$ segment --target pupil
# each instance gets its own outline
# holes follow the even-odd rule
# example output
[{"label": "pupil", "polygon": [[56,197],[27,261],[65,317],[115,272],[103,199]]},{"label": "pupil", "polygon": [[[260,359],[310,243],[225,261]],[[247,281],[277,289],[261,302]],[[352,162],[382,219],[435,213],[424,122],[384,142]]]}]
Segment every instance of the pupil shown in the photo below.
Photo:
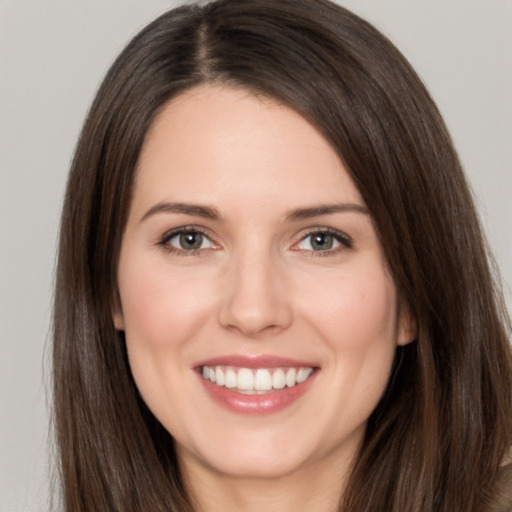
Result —
[{"label": "pupil", "polygon": [[318,233],[313,236],[312,241],[312,245],[313,249],[318,250],[327,250],[332,248],[333,242],[333,238],[331,234],[325,233]]},{"label": "pupil", "polygon": [[201,248],[202,243],[202,233],[194,233],[188,232],[190,233],[184,233],[180,235],[180,244],[183,249],[193,250]]}]

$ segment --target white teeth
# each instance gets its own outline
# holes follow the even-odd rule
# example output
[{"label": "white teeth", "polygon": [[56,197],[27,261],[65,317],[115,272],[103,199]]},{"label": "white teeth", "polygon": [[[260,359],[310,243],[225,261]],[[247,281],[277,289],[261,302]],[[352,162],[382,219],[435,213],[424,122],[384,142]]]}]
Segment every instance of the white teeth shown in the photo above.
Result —
[{"label": "white teeth", "polygon": [[225,382],[225,378],[224,373],[218,366],[215,371],[216,378],[215,380],[217,385],[220,386],[224,386]]},{"label": "white teeth", "polygon": [[283,370],[279,368],[279,369],[276,370],[272,376],[272,387],[275,389],[282,389],[284,388],[286,384],[285,375]]},{"label": "white teeth", "polygon": [[225,386],[228,388],[236,388],[237,386],[237,376],[234,370],[230,369],[229,368],[225,374]]},{"label": "white teeth", "polygon": [[256,372],[254,382],[254,389],[260,391],[267,391],[272,389],[272,377],[269,371],[265,369],[258,369]]},{"label": "white teeth", "polygon": [[293,368],[291,368],[287,371],[285,379],[286,380],[286,384],[288,387],[292,387],[294,386],[296,381],[295,382],[296,370]]},{"label": "white teeth", "polygon": [[254,376],[251,370],[246,368],[243,368],[238,371],[237,388],[241,390],[254,390]]},{"label": "white teeth", "polygon": [[297,383],[299,383],[303,382],[310,376],[312,372],[312,368],[300,368],[299,372],[297,374],[296,379]]},{"label": "white teeth", "polygon": [[256,369],[216,366],[211,367],[202,366],[202,374],[205,379],[210,381],[218,386],[224,386],[245,394],[260,394],[282,389],[286,387],[290,388],[307,380],[313,372],[313,367],[308,367],[268,369],[264,368]]}]

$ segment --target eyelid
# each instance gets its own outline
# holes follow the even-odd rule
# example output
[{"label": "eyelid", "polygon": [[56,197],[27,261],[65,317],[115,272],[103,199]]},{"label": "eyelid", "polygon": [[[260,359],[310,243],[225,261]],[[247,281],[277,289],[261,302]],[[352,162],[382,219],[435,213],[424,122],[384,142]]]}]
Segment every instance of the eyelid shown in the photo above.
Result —
[{"label": "eyelid", "polygon": [[[219,248],[219,245],[213,240],[210,231],[195,225],[186,225],[170,229],[158,238],[156,245],[161,246],[168,252],[180,255],[187,256],[199,255],[206,251]],[[184,233],[189,233],[189,232],[201,234],[209,240],[212,245],[212,248],[207,248],[191,250],[180,249],[169,244],[171,239]]]},{"label": "eyelid", "polygon": [[[312,256],[326,256],[331,255],[353,248],[353,241],[351,237],[342,231],[333,228],[325,227],[316,227],[307,229],[306,232],[301,235],[299,240],[292,245],[291,249],[298,252],[301,251]],[[324,251],[316,251],[308,249],[300,249],[294,248],[309,237],[319,233],[324,234],[328,234],[334,237],[335,239],[340,245],[332,249],[328,249]]]},{"label": "eyelid", "polygon": [[[157,239],[156,245],[161,246],[168,252],[186,256],[200,255],[211,250],[215,250],[220,248],[219,244],[215,242],[209,230],[196,225],[185,225],[168,230]],[[311,256],[329,256],[353,248],[353,241],[351,237],[342,231],[328,227],[315,227],[303,230],[298,241],[294,242],[290,248],[293,251],[307,253]],[[176,247],[169,244],[169,240],[183,233],[194,232],[199,233],[208,239],[213,247],[191,250],[187,250]],[[332,235],[339,244],[339,247],[319,251],[297,248],[297,246],[310,236],[314,235],[319,233]]]}]

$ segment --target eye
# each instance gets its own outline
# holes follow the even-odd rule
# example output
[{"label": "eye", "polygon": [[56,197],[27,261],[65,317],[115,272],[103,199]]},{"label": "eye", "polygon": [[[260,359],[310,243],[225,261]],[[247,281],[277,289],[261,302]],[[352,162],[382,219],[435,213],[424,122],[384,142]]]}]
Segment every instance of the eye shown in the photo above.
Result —
[{"label": "eye", "polygon": [[293,250],[319,252],[336,252],[341,249],[352,247],[352,242],[348,237],[340,233],[327,230],[310,232],[305,236],[296,244],[292,248]]},{"label": "eye", "polygon": [[198,230],[188,228],[190,229],[184,229],[174,230],[164,236],[160,243],[162,245],[171,251],[184,252],[194,252],[206,249],[211,249],[215,247],[212,241],[205,234]]}]

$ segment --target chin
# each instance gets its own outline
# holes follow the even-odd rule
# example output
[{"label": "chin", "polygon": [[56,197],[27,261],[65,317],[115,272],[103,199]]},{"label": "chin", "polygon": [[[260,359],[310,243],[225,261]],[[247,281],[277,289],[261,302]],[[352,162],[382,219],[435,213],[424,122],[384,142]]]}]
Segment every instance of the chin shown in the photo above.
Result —
[{"label": "chin", "polygon": [[[262,433],[258,435],[251,435],[246,432],[247,436],[239,435],[226,436],[227,439],[217,438],[217,442],[212,441],[206,446],[197,446],[192,452],[196,463],[203,467],[230,478],[253,479],[273,479],[285,477],[299,472],[317,461],[322,452],[321,447],[314,445],[306,439],[301,439],[292,435],[269,436]],[[181,453],[183,462],[187,459],[190,461],[190,451],[184,449]]]},{"label": "chin", "polygon": [[305,465],[301,461],[288,459],[285,453],[278,457],[274,456],[263,456],[259,453],[252,456],[238,457],[234,457],[229,460],[217,461],[214,467],[216,471],[232,478],[247,479],[274,479],[286,477],[300,470]]}]

